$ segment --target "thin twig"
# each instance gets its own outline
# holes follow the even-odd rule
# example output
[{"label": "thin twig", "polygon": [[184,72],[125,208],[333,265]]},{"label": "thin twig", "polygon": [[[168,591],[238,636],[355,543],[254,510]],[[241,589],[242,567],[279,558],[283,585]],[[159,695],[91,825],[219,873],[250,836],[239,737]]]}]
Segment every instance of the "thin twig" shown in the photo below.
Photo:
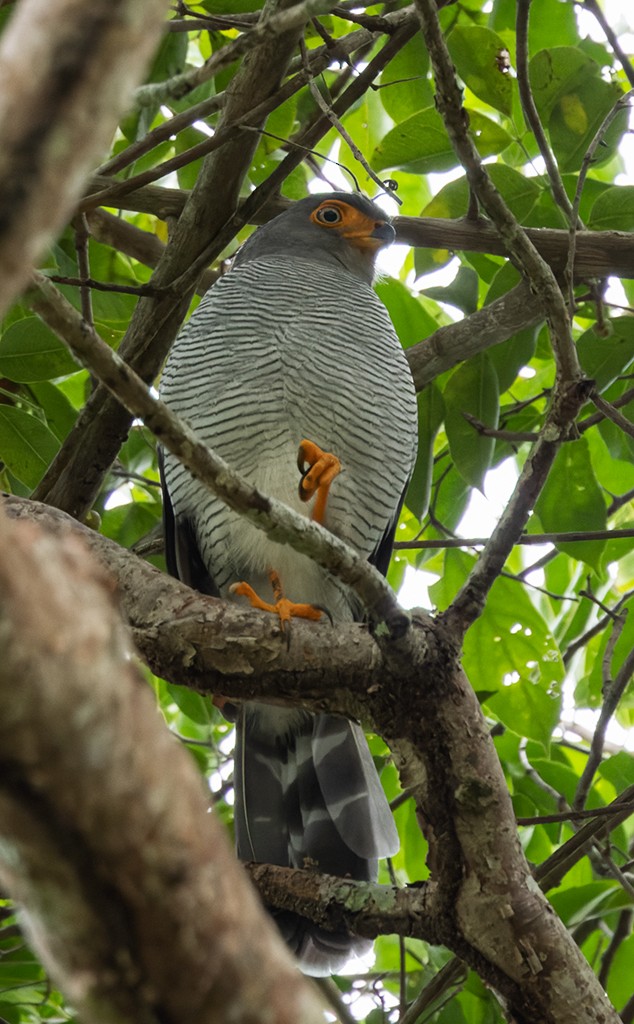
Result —
[{"label": "thin twig", "polygon": [[83,287],[104,292],[110,292],[135,295],[157,295],[159,290],[148,284],[146,285],[130,286],[102,282],[90,277],[84,278],[79,278],[47,273],[48,279],[56,283],[70,286]]},{"label": "thin twig", "polygon": [[529,826],[537,824],[545,824],[613,816],[624,808],[634,812],[634,800],[627,803],[621,804],[616,808],[612,805],[590,809],[572,809],[552,814],[523,817],[517,817],[516,821],[519,826]]},{"label": "thin twig", "polygon": [[89,282],[90,278],[90,267],[88,243],[89,243],[90,233],[85,214],[79,212],[73,220],[75,236],[75,248],[79,273],[79,281],[81,310],[84,321],[89,327],[93,327],[94,323],[91,294]]},{"label": "thin twig", "polygon": [[614,423],[625,433],[631,437],[634,437],[634,424],[619,412],[615,407],[615,405],[608,402],[600,396],[596,389],[590,396],[592,402],[603,415]]},{"label": "thin twig", "polygon": [[[571,313],[574,309],[574,268],[576,252],[576,240],[578,227],[584,227],[579,222],[578,213],[587,174],[592,163],[597,149],[608,129],[619,112],[629,105],[630,100],[634,94],[633,88],[624,95],[620,97],[605,117],[594,136],[585,154],[578,177],[572,209],[569,231],[569,251],[565,274],[569,290],[569,296],[568,300]],[[518,0],[518,2],[526,2],[526,0]]]},{"label": "thin twig", "polygon": [[614,53],[617,57],[630,84],[634,87],[634,67],[620,45],[618,38],[612,29],[608,21],[597,0],[575,0],[576,3],[592,13],[601,27]]},{"label": "thin twig", "polygon": [[[533,534],[525,534],[516,539],[513,546],[531,546],[552,543],[570,543],[634,538],[634,528],[588,531],[560,532]],[[491,537],[470,538],[454,537],[453,538],[403,541],[394,542],[394,550],[425,550],[484,546],[490,542]]]},{"label": "thin twig", "polygon": [[467,967],[459,958],[453,957],[442,967],[430,982],[423,987],[406,1012],[399,1020],[399,1024],[416,1024],[421,1020],[422,1014],[436,1004],[445,994],[453,989],[457,992],[467,978]]},{"label": "thin twig", "polygon": [[[544,161],[551,186],[553,197],[564,213],[569,224],[575,221],[575,214],[562,182],[558,166],[545,134],[533,97],[528,70],[528,25],[531,0],[517,0],[516,29],[517,61],[517,78],[520,98],[524,115],[528,125],[533,133],[540,153]],[[579,221],[579,227],[584,228]]]},{"label": "thin twig", "polygon": [[363,154],[334,112],[331,105],[325,100],[310,73],[307,50],[304,41],[300,39],[300,51],[303,63],[308,76],[308,84],[310,92],[318,106],[347,144],[353,156],[361,165],[370,179],[377,185],[382,192],[394,199],[401,206],[402,202],[394,193],[387,190],[383,182],[369,165]]},{"label": "thin twig", "polygon": [[602,759],[604,741],[609,722],[616,709],[626,687],[634,672],[634,650],[630,650],[623,662],[615,678],[604,685],[604,699],[593,737],[590,753],[577,787],[573,803],[575,808],[583,807],[587,798],[596,771]]}]

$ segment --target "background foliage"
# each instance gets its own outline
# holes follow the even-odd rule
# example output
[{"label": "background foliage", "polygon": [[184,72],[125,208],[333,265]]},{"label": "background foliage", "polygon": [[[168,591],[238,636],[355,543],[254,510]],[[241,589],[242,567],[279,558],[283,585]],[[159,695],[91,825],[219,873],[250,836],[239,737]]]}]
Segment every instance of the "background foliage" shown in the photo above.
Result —
[{"label": "background foliage", "polygon": [[[518,545],[492,589],[484,613],[467,633],[464,666],[491,724],[530,862],[542,866],[579,828],[574,820],[541,821],[569,808],[603,808],[634,783],[632,658],[634,585],[634,452],[632,366],[634,359],[634,283],[624,278],[620,290],[593,279],[575,284],[574,333],[582,368],[631,427],[587,405],[576,437],[562,447],[528,524],[528,534],[543,534],[538,546]],[[441,610],[449,606],[479,556],[469,512],[474,491],[490,492],[491,471],[503,465],[513,478],[543,422],[556,371],[545,328],[532,325],[442,374],[420,393],[420,456],[399,529],[390,580],[397,590],[409,568],[429,574],[407,578],[417,602]],[[627,109],[613,118],[589,167],[583,163],[595,134],[628,87],[628,73],[605,38],[600,15],[590,36],[588,19],[596,4],[533,0],[528,35],[528,75],[537,111],[571,202],[584,171],[578,214],[587,229],[628,231],[634,227],[634,187],[626,176]],[[155,194],[135,202],[134,187],[151,177],[170,189],[191,189],[201,166],[199,147],[210,139],[239,58],[179,99],[170,88],[175,77],[219,54],[255,22],[258,0],[207,0],[191,7],[177,4],[147,82],[168,84],[162,93],[145,90],[122,122],[102,171],[132,184],[103,205],[120,222],[165,242],[168,221]],[[515,2],[461,0],[442,9],[441,19],[461,82],[472,129],[493,181],[519,222],[527,227],[569,228],[519,101]],[[434,104],[427,53],[417,33],[390,60],[361,98],[341,115],[341,124],[376,173],[395,178],[404,215],[456,219],[472,214],[469,189]],[[5,491],[29,497],[64,442],[94,386],[60,341],[31,311],[27,297],[4,319],[0,344],[0,484]],[[590,847],[548,894],[627,1022],[633,1020],[632,827],[627,821]],[[438,986],[438,971],[452,959],[446,950],[388,935],[377,939],[372,970],[335,979],[354,1019],[455,1024],[500,1021],[500,1007],[475,974],[457,973]],[[398,252],[377,287],[406,349],[495,299],[515,284],[519,275],[502,256],[421,247]],[[162,511],[153,439],[141,424],[135,424],[93,507],[103,534],[162,563],[157,535]],[[208,777],[218,813],[232,826],[231,728],[205,698],[156,678],[150,679],[167,721]],[[152,266],[120,235],[110,242],[93,226],[86,244],[90,278],[109,289],[90,288],[94,327],[117,349]],[[0,1019],[14,1023],[75,1019],[23,941],[8,902],[3,904],[0,938]],[[335,57],[314,84],[328,103],[383,48],[386,39],[373,19],[406,9],[400,2],[380,5],[345,4],[309,23],[305,37],[308,54],[366,26],[376,33],[349,63]],[[267,182],[319,111],[314,87],[304,86],[270,113],[241,193]],[[317,188],[352,187],[343,167],[372,195],[377,190],[334,125],[282,182],[281,194],[292,201]],[[426,878],[425,845],[411,803],[401,797],[397,776],[378,738],[374,748],[401,834],[401,850],[380,877],[405,885]],[[44,265],[70,301],[86,315],[86,290],[63,281],[86,277],[80,217],[59,237]],[[178,113],[196,112],[178,134],[163,129]],[[593,743],[598,756],[591,778],[582,778]],[[247,227],[221,256],[227,260],[253,227]],[[0,7],[0,28],[11,14],[10,2]],[[622,731],[604,730],[612,716]]]}]

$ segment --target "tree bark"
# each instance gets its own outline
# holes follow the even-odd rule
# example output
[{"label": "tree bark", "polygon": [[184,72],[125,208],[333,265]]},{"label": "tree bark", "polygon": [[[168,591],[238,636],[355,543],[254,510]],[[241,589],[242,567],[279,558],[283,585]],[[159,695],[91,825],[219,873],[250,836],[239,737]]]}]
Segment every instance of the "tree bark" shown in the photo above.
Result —
[{"label": "tree bark", "polygon": [[[460,669],[455,641],[442,623],[418,616],[408,635],[396,641],[377,641],[360,625],[334,629],[326,645],[322,628],[299,624],[289,652],[267,616],[195,594],[135,558],[105,539],[93,534],[92,546],[100,548],[119,578],[128,618],[151,663],[169,678],[202,689],[208,687],[235,699],[261,698],[342,712],[365,720],[391,744],[404,786],[411,790],[429,846],[433,885],[425,886],[413,903],[385,893],[386,925],[442,943],[473,968],[499,993],[513,1020],[520,1024],[617,1024],[618,1020],[590,966],[539,890],[521,850],[506,782],[475,694]],[[361,929],[376,935],[378,892],[374,889],[364,898],[357,894],[335,914],[333,881],[296,878],[281,904],[313,912],[322,921],[354,923],[356,906]],[[6,502],[10,514],[32,515],[51,523],[55,532],[87,530],[60,513],[13,497]],[[271,871],[255,873],[271,898],[279,882]],[[325,917],[315,909],[315,885],[330,902]]]},{"label": "tree bark", "polygon": [[245,1024],[323,1022],[323,1005],[312,985],[300,975],[232,853],[220,822],[210,814],[201,779],[188,754],[170,735],[159,718],[150,691],[130,658],[131,648],[119,617],[112,576],[96,564],[77,535],[54,537],[31,522],[12,523],[3,515],[0,521],[0,771],[0,881],[21,906],[24,925],[34,949],[84,1021],[124,1024],[226,1024],[227,1019]]},{"label": "tree bark", "polygon": [[70,217],[89,172],[107,146],[133,87],[137,84],[158,42],[162,22],[170,3],[165,0],[65,0],[21,0],[0,41],[0,305],[0,316],[26,281],[33,264]]}]

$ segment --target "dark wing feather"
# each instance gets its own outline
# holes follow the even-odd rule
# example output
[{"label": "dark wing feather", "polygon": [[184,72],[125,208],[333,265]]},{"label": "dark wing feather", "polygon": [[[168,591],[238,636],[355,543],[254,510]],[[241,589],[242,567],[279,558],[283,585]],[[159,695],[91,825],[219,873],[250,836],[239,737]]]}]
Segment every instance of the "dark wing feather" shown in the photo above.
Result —
[{"label": "dark wing feather", "polygon": [[163,502],[163,520],[166,564],[169,574],[185,583],[193,589],[209,596],[220,597],[219,592],[200,554],[193,524],[190,519],[183,517],[176,517],[165,480],[162,449],[158,447],[157,452]]},{"label": "dark wing feather", "polygon": [[395,533],[407,490],[410,480],[408,480],[403,492],[394,516],[376,547],[368,559],[371,564],[375,566],[382,575],[386,576],[388,570],[393,548]]}]

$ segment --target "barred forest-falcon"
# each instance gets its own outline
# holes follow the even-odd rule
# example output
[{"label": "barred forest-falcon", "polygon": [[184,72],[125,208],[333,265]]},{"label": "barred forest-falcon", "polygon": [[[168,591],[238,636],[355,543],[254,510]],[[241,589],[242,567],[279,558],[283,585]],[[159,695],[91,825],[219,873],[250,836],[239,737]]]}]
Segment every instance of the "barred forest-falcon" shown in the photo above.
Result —
[{"label": "barred forest-falcon", "polygon": [[[396,524],[417,451],[417,406],[410,370],[386,310],[372,289],[376,251],[394,240],[394,231],[383,211],[361,195],[335,192],[305,198],[255,232],[237,254],[232,269],[210,289],[178,337],[163,372],[160,396],[192,425],[202,439],[263,492],[318,520],[386,573]],[[375,881],[378,859],[396,853],[399,838],[361,727],[339,716],[246,702],[237,708],[234,772],[236,843],[240,859],[296,867],[309,866],[328,874]],[[165,452],[162,471],[168,569],[201,592],[276,610],[286,631],[288,615],[301,614],[317,618],[325,608],[335,624],[363,619],[363,609],[352,592],[303,554],[270,539],[202,487],[173,456]],[[353,954],[365,951],[370,943],[344,934],[331,933],[294,913],[271,911],[306,974],[325,975],[337,972]]]}]

